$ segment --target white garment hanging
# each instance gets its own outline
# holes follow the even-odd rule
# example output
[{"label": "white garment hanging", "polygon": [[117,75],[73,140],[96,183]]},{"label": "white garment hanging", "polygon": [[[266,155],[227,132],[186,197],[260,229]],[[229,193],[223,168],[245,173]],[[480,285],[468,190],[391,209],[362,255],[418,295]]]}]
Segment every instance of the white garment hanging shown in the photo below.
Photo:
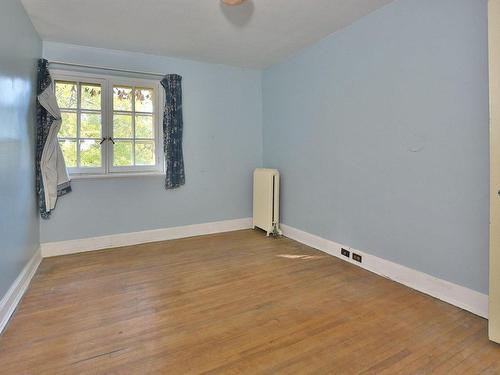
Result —
[{"label": "white garment hanging", "polygon": [[61,126],[62,122],[61,114],[54,91],[53,81],[38,97],[39,102],[54,119],[49,131],[42,153],[40,163],[40,170],[44,188],[46,210],[49,211],[55,208],[58,192],[58,187],[69,183],[70,179],[68,175],[63,154],[59,144],[57,136]]}]

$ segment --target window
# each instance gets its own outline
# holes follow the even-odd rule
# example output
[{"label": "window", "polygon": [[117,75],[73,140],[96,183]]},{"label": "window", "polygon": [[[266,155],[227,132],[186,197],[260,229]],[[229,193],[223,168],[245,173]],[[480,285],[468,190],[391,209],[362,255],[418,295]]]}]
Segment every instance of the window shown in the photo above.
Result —
[{"label": "window", "polygon": [[58,136],[68,169],[71,175],[105,174],[151,172],[159,172],[163,170],[160,142],[160,119],[159,112],[160,94],[159,83],[155,81],[124,79],[113,77],[101,77],[86,74],[70,75],[63,72],[53,72],[56,96],[62,115],[62,124]]},{"label": "window", "polygon": [[94,172],[103,172],[103,154],[101,145],[101,141],[103,137],[102,120],[102,84],[93,82],[63,81],[56,81],[55,85],[56,97],[61,110],[62,124],[58,135],[60,144],[64,155],[67,167],[71,170],[78,170],[82,172],[86,170]]},{"label": "window", "polygon": [[141,87],[133,87],[113,85],[113,126],[112,130],[113,146],[113,168],[119,168],[135,166],[155,166],[155,141],[153,101],[154,94],[152,89]]}]

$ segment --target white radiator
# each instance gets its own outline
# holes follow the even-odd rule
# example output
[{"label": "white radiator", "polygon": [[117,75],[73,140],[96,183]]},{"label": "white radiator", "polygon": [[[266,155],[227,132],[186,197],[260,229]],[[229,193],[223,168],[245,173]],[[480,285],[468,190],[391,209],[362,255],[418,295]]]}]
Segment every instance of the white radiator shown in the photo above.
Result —
[{"label": "white radiator", "polygon": [[279,174],[278,170],[274,169],[257,168],[254,172],[253,195],[253,228],[257,227],[266,231],[268,236],[272,233],[281,233],[279,226]]}]

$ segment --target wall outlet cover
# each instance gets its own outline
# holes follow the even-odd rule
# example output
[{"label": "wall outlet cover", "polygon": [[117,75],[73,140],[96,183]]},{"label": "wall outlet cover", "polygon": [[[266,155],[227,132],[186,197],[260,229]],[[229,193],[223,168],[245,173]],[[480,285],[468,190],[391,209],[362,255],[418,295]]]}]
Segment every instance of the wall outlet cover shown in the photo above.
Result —
[{"label": "wall outlet cover", "polygon": [[358,254],[354,253],[352,255],[352,259],[360,263],[362,262],[362,256]]}]

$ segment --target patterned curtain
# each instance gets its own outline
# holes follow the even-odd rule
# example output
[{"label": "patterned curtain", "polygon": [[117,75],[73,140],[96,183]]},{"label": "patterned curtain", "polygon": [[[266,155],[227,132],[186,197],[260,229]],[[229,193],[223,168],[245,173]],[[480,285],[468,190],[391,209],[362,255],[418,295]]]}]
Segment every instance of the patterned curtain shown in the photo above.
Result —
[{"label": "patterned curtain", "polygon": [[38,65],[37,95],[36,112],[36,136],[37,140],[36,149],[36,187],[39,197],[39,206],[41,218],[48,219],[52,210],[55,208],[57,197],[67,194],[71,191],[70,181],[67,173],[63,155],[58,142],[57,137],[62,121],[61,116],[55,95],[53,83],[48,68],[48,60],[40,59]]},{"label": "patterned curtain", "polygon": [[165,106],[163,123],[164,141],[164,148],[166,164],[166,176],[165,187],[168,189],[173,189],[185,184],[185,179],[182,144],[183,125],[182,104],[182,89],[181,85],[182,77],[175,74],[165,76],[161,83],[165,90]]}]

